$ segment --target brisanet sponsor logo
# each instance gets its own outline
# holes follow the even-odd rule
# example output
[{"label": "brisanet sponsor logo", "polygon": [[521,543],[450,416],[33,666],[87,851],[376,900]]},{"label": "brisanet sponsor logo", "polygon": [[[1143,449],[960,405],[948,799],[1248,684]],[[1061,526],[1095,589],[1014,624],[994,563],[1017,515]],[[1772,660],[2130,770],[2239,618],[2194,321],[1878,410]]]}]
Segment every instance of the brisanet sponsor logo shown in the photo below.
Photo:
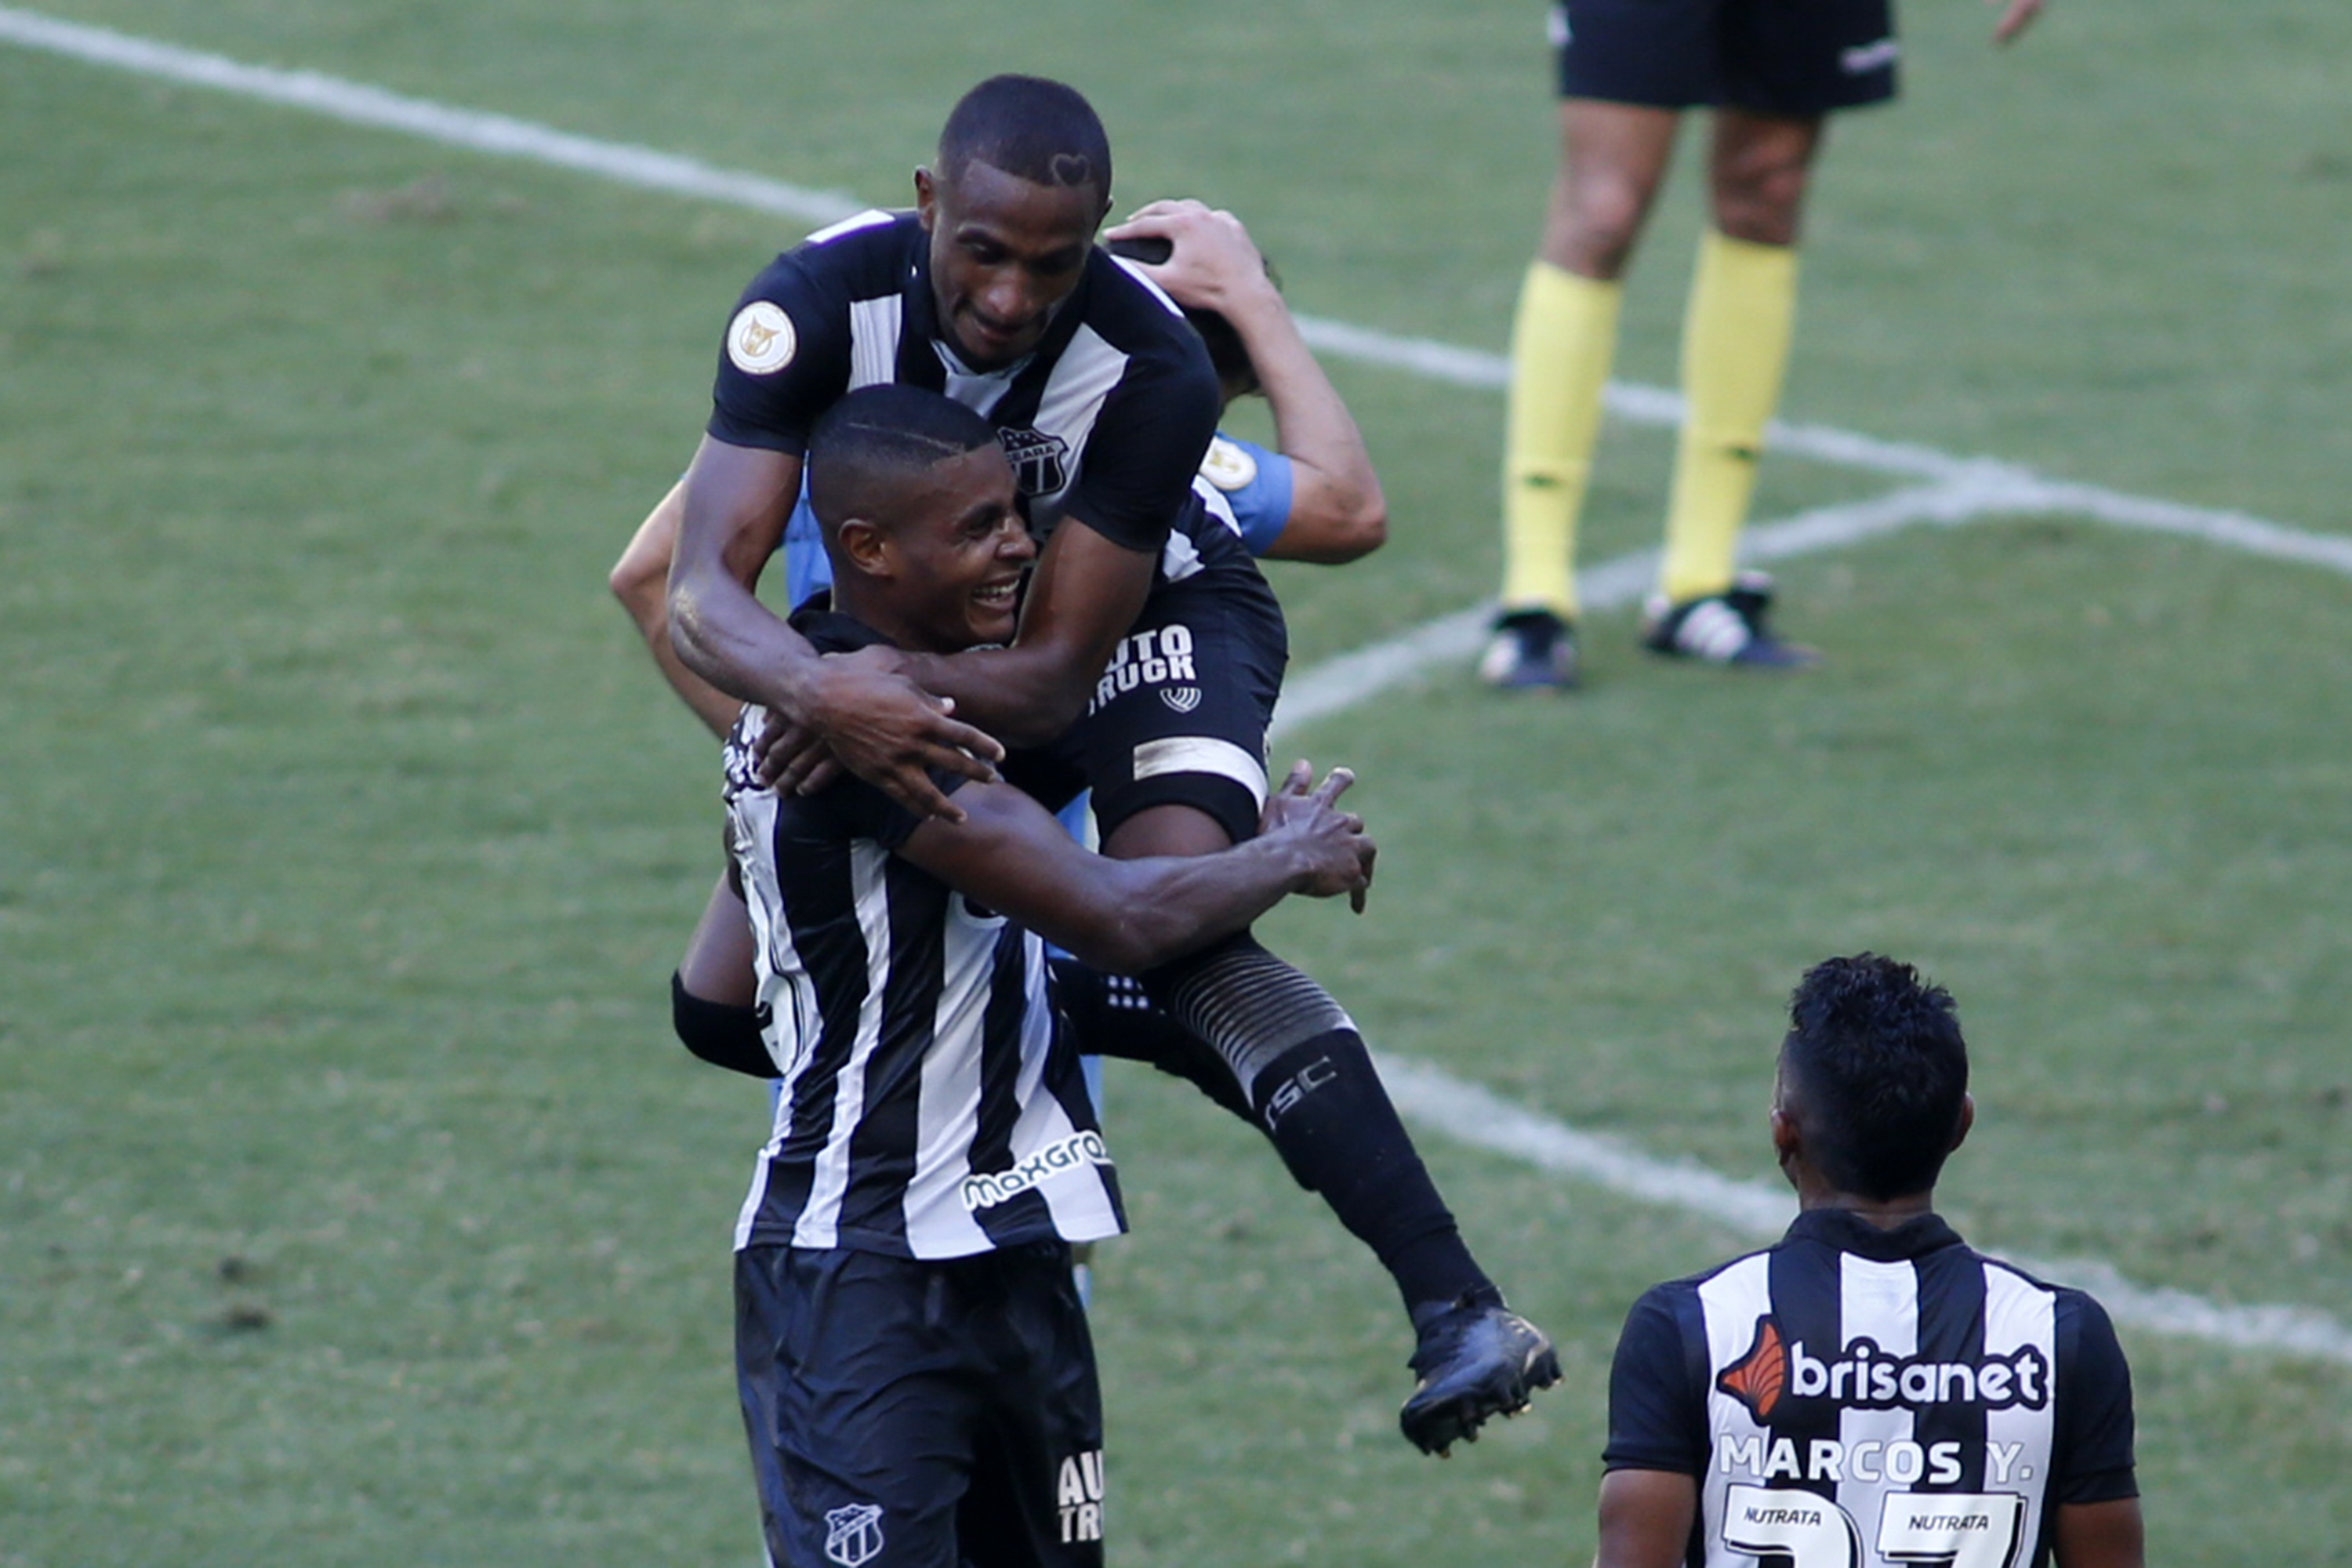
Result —
[{"label": "brisanet sponsor logo", "polygon": [[1869,1337],[1857,1338],[1834,1355],[1813,1355],[1802,1341],[1785,1342],[1769,1316],[1759,1319],[1756,1340],[1746,1355],[1717,1376],[1717,1390],[1741,1400],[1759,1422],[1769,1419],[1782,1399],[1822,1399],[1849,1408],[1879,1410],[1969,1403],[1987,1409],[2044,1408],[2050,1396],[2049,1363],[2041,1350],[2028,1345],[2007,1354],[1988,1354],[1965,1362],[1888,1354]]},{"label": "brisanet sponsor logo", "polygon": [[1794,1398],[1822,1397],[1849,1406],[1870,1409],[1914,1408],[1942,1404],[1975,1404],[1992,1410],[2018,1406],[2037,1410],[2048,1403],[2048,1363],[2039,1350],[2028,1346],[2008,1356],[1987,1355],[1973,1361],[1943,1361],[1888,1355],[1868,1338],[1856,1339],[1835,1360],[1811,1357],[1801,1340],[1789,1345],[1789,1391]]}]

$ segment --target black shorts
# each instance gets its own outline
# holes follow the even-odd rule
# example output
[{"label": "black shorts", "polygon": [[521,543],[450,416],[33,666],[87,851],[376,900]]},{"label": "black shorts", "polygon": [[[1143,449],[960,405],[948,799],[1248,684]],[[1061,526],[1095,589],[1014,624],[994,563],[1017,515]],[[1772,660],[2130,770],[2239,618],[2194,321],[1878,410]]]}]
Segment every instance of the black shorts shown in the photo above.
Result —
[{"label": "black shorts", "polygon": [[1166,804],[1190,805],[1217,819],[1235,843],[1255,836],[1267,791],[1265,737],[1287,659],[1286,631],[1278,602],[1253,561],[1238,552],[1209,563],[1195,575],[1156,588],[1098,682],[1087,713],[1049,750],[1091,788],[1097,828],[1105,837],[1139,811]]},{"label": "black shorts", "polygon": [[771,1557],[785,1568],[1101,1568],[1103,1498],[1102,1413],[1094,1354],[1066,1245],[1049,1241],[938,1262],[849,1250],[752,1247],[736,1255],[738,1381]]},{"label": "black shorts", "polygon": [[1554,7],[1553,22],[1561,96],[1676,109],[1715,105],[1801,118],[1885,100],[1897,91],[1896,53],[1891,0],[1567,0]]}]

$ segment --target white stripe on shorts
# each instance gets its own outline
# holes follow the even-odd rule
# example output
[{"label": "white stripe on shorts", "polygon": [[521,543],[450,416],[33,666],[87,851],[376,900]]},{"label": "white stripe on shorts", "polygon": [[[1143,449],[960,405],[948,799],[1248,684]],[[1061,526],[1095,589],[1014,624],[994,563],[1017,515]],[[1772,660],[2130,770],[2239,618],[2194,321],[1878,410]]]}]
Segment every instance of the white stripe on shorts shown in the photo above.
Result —
[{"label": "white stripe on shorts", "polygon": [[1171,737],[1145,742],[1135,749],[1133,775],[1136,780],[1173,773],[1205,773],[1227,778],[1248,789],[1256,804],[1263,807],[1268,793],[1268,779],[1264,763],[1231,742],[1207,737]]}]

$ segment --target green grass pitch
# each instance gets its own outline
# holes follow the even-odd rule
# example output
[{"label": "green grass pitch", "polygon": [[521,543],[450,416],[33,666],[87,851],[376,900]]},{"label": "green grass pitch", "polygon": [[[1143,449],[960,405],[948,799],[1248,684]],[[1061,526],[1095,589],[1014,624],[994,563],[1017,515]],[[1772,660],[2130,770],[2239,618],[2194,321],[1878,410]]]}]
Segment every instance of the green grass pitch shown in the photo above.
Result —
[{"label": "green grass pitch", "polygon": [[[663,984],[719,857],[714,760],[604,595],[604,568],[691,448],[727,305],[793,227],[761,215],[445,147],[0,43],[0,1568],[716,1564],[758,1560],[728,1353],[728,1232],[765,1115],[760,1090],[695,1067],[667,1040]],[[1331,984],[1381,1046],[1650,1152],[1759,1179],[1776,1008],[1804,963],[1866,944],[1915,959],[1957,991],[1978,1052],[1979,1132],[1948,1173],[1946,1208],[1973,1240],[2218,1302],[2352,1312],[2352,579],[2059,510],[1906,532],[1783,564],[1787,622],[1830,658],[1801,681],[1738,681],[1643,661],[1623,611],[1593,618],[1591,689],[1564,703],[1500,701],[1446,668],[1288,738],[1319,763],[1349,762],[1384,850],[1371,911],[1284,910],[1272,937]],[[2352,400],[2352,177],[2339,84],[2352,16],[2326,5],[2060,3],[2031,37],[1996,54],[1979,5],[1911,6],[1906,102],[1836,126],[1813,214],[1789,416],[2341,538]],[[1496,351],[1533,238],[1553,134],[1539,8],[788,0],[784,5],[61,0],[47,15],[894,202],[961,88],[1003,68],[1076,80],[1110,122],[1122,204],[1191,193],[1241,211],[1314,315]],[[1443,1466],[1395,1437],[1406,1344],[1384,1281],[1242,1131],[1147,1073],[1112,1069],[1110,1115],[1138,1232],[1101,1256],[1097,1318],[1112,1412],[1112,1560],[1132,1565],[1570,1563],[1588,1559],[1608,1352],[1639,1289],[1726,1257],[1748,1237],[1430,1133],[1424,1149],[1481,1253],[1561,1343],[1568,1384]],[[2153,1555],[2177,1564],[2352,1563],[2352,1367],[2130,1326]],[[1396,541],[1360,568],[1279,573],[1303,667],[1460,609],[1492,591],[1498,396],[1335,361],[1390,484]],[[1633,279],[1621,376],[1669,381],[1696,191],[1684,167]],[[1669,451],[1659,430],[1615,422],[1603,445],[1587,561],[1652,544]],[[1767,465],[1759,518],[1867,499],[1895,481],[1791,456]]]}]

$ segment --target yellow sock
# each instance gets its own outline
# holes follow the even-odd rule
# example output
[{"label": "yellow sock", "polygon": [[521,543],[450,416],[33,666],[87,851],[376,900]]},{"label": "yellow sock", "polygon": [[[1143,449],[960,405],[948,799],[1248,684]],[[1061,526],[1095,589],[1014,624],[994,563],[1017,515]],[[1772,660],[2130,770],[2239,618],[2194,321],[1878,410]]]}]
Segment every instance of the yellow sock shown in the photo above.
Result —
[{"label": "yellow sock", "polygon": [[1587,279],[1538,260],[1526,273],[1513,329],[1504,471],[1505,575],[1501,599],[1506,609],[1544,607],[1570,620],[1577,612],[1573,576],[1574,539],[1597,443],[1602,395],[1615,349],[1622,284]]},{"label": "yellow sock", "polygon": [[1734,583],[1737,543],[1748,510],[1767,426],[1780,403],[1794,328],[1798,261],[1793,247],[1745,243],[1710,229],[1704,237],[1685,323],[1682,373],[1687,409],[1677,456],[1658,589],[1675,603],[1723,592]]}]

